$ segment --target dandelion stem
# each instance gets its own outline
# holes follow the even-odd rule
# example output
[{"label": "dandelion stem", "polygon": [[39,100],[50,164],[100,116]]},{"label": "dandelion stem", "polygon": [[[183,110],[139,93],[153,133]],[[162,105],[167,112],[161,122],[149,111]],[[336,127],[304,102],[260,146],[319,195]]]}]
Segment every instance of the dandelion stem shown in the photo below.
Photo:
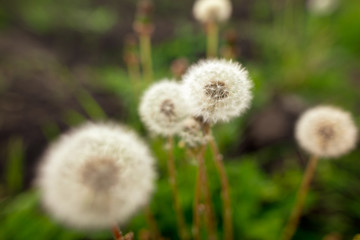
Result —
[{"label": "dandelion stem", "polygon": [[213,209],[207,175],[205,162],[204,159],[204,154],[206,149],[206,145],[203,145],[200,150],[197,156],[198,164],[199,162],[196,184],[195,196],[194,201],[194,211],[193,209],[194,217],[194,239],[200,239],[200,230],[201,226],[200,213],[200,203],[201,195],[204,195],[204,201],[206,218],[205,219],[207,230],[208,235],[208,239],[214,240],[217,239],[216,230],[216,226],[213,213]]},{"label": "dandelion stem", "polygon": [[144,73],[144,77],[147,82],[151,82],[152,80],[153,75],[152,68],[152,62],[151,49],[151,45],[150,34],[140,34],[139,39],[140,37],[140,44],[141,60]]},{"label": "dandelion stem", "polygon": [[120,232],[119,226],[118,228],[115,224],[112,228],[113,235],[115,240],[123,240],[123,236],[121,230]]},{"label": "dandelion stem", "polygon": [[213,21],[207,23],[207,46],[207,56],[208,58],[212,58],[217,57],[218,45],[218,37],[219,31],[217,23]]},{"label": "dandelion stem", "polygon": [[312,156],[309,161],[307,165],[303,179],[297,194],[296,201],[291,213],[290,217],[284,230],[281,239],[284,240],[288,240],[292,239],[293,235],[294,235],[298,225],[303,207],[306,197],[308,191],[315,172],[318,161],[318,159],[316,156]]},{"label": "dandelion stem", "polygon": [[209,140],[209,144],[214,157],[216,167],[220,177],[221,185],[221,192],[223,203],[223,215],[224,239],[227,240],[232,240],[233,238],[232,212],[231,207],[230,193],[230,189],[228,180],[223,162],[223,158],[221,154],[220,154],[216,143],[213,137],[211,136]]},{"label": "dandelion stem", "polygon": [[146,217],[147,223],[150,229],[150,231],[151,239],[156,240],[161,238],[160,235],[157,224],[152,211],[149,205],[146,208]]},{"label": "dandelion stem", "polygon": [[174,201],[174,205],[176,214],[178,229],[179,229],[180,239],[185,240],[189,239],[182,210],[179,197],[176,181],[176,172],[174,159],[173,150],[173,138],[171,135],[168,139],[169,150],[168,151],[168,163],[169,181],[171,188]]},{"label": "dandelion stem", "polygon": [[232,240],[233,238],[232,212],[231,207],[230,193],[230,189],[228,180],[223,162],[222,156],[220,153],[214,138],[211,133],[211,129],[209,123],[203,123],[203,129],[205,136],[209,137],[208,143],[212,152],[214,159],[216,168],[218,172],[220,178],[221,184],[221,193],[223,204],[222,202],[223,208],[223,219],[224,239],[227,240]]},{"label": "dandelion stem", "polygon": [[201,225],[200,208],[201,188],[201,182],[200,184],[201,175],[199,169],[198,170],[196,181],[194,198],[193,209],[193,234],[194,240],[199,240],[201,239],[200,232]]}]

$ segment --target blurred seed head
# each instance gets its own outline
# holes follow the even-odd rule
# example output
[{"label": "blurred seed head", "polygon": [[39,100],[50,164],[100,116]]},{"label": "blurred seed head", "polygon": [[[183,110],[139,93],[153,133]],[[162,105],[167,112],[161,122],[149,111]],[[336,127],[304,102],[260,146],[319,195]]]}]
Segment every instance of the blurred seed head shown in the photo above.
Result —
[{"label": "blurred seed head", "polygon": [[192,117],[187,117],[182,123],[181,129],[179,133],[179,135],[182,141],[188,146],[192,148],[199,146],[206,143],[206,137],[203,132],[201,123],[202,124],[200,120]]},{"label": "blurred seed head", "polygon": [[318,106],[307,111],[301,116],[296,125],[296,138],[300,146],[311,154],[321,157],[334,158],[347,153],[355,147],[357,138],[357,129],[352,119],[350,114],[340,109],[330,106]]},{"label": "blurred seed head", "polygon": [[143,95],[139,108],[139,112],[141,119],[148,129],[153,133],[165,136],[170,136],[178,132],[181,126],[183,119],[187,117],[189,108],[183,92],[182,84],[165,79],[152,85]]},{"label": "blurred seed head", "polygon": [[213,59],[211,60],[205,60],[191,66],[183,78],[185,91],[187,95],[188,101],[191,105],[191,114],[196,117],[202,117],[206,122],[215,123],[219,121],[228,121],[232,118],[240,115],[249,107],[252,99],[252,92],[251,94],[252,83],[248,76],[248,72],[239,64],[232,61]]},{"label": "blurred seed head", "polygon": [[230,17],[232,10],[232,6],[230,1],[228,0],[197,0],[194,5],[193,8],[193,13],[195,18],[202,23],[217,22],[223,22],[227,21]]},{"label": "blurred seed head", "polygon": [[308,0],[307,5],[308,10],[309,10],[312,14],[321,16],[322,15],[328,15],[335,11],[339,4],[339,1],[337,0]]},{"label": "blurred seed head", "polygon": [[153,165],[154,161],[145,143],[141,141],[135,133],[124,127],[113,124],[102,124],[88,123],[62,136],[50,146],[45,155],[38,174],[37,182],[45,209],[57,220],[71,227],[83,229],[92,229],[107,228],[115,224],[123,224],[136,212],[149,201],[154,188],[155,173]]}]

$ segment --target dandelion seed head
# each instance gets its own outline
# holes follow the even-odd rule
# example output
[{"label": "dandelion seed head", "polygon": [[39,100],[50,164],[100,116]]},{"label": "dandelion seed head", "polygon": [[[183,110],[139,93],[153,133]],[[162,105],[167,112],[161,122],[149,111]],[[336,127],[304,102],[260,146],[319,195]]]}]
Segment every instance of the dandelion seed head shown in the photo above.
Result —
[{"label": "dandelion seed head", "polygon": [[154,182],[156,175],[154,169],[154,161],[145,143],[140,140],[135,133],[122,126],[106,123],[88,123],[63,135],[51,145],[44,156],[37,180],[38,185],[44,207],[52,217],[70,227],[82,229],[98,229],[107,228],[115,224],[123,224],[149,201],[154,188]]},{"label": "dandelion seed head", "polygon": [[252,83],[248,76],[248,72],[239,64],[232,61],[213,59],[201,61],[197,64],[193,65],[183,77],[185,93],[187,94],[188,102],[191,103],[191,114],[196,117],[202,117],[206,121],[212,123],[220,121],[228,121],[232,118],[238,116],[244,112],[249,108],[252,98],[251,90],[252,86]]},{"label": "dandelion seed head", "polygon": [[232,11],[232,6],[230,1],[228,0],[197,0],[194,5],[193,8],[193,13],[195,18],[199,21],[203,23],[212,22],[212,21],[219,22],[223,22],[229,19]]},{"label": "dandelion seed head", "polygon": [[178,132],[182,121],[188,114],[188,105],[184,95],[182,85],[178,82],[167,80],[166,79],[152,85],[143,95],[139,108],[139,113],[142,121],[151,132],[165,136],[169,136]]},{"label": "dandelion seed head", "polygon": [[330,106],[318,106],[307,111],[301,116],[296,125],[296,138],[300,146],[311,154],[321,157],[332,158],[338,157],[350,151],[355,147],[357,138],[357,129],[352,119],[350,114],[338,108]]},{"label": "dandelion seed head", "polygon": [[199,120],[192,117],[187,117],[182,123],[181,132],[180,130],[179,135],[181,139],[187,146],[192,147],[196,147],[206,143],[206,138],[202,130],[201,122]]},{"label": "dandelion seed head", "polygon": [[308,10],[315,15],[323,16],[324,15],[328,15],[335,11],[339,4],[339,1],[337,0],[308,0],[307,5]]}]

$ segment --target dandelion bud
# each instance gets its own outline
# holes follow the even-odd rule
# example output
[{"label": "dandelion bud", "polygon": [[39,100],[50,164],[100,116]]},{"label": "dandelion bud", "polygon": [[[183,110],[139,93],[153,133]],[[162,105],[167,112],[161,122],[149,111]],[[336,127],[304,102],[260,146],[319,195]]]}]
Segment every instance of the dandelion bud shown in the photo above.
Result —
[{"label": "dandelion bud", "polygon": [[231,2],[228,0],[197,0],[194,5],[193,8],[193,13],[195,18],[199,21],[203,23],[216,22],[223,22],[229,19],[231,14],[232,10]]},{"label": "dandelion bud", "polygon": [[137,10],[135,20],[133,25],[134,31],[140,35],[150,35],[152,34],[154,30],[153,19],[154,6],[152,1],[150,0],[140,0],[137,6]]},{"label": "dandelion bud", "polygon": [[159,134],[165,136],[169,136],[178,132],[181,122],[188,114],[188,105],[183,93],[183,89],[181,84],[174,81],[170,81],[165,79],[160,82],[153,84],[144,94],[140,103],[139,112],[141,119],[148,129],[156,134]]},{"label": "dandelion bud", "polygon": [[252,86],[252,82],[249,80],[248,73],[240,64],[230,61],[213,59],[215,60],[209,60],[201,61],[197,64],[190,67],[188,71],[183,78],[185,91],[188,97],[188,101],[191,105],[191,114],[196,117],[202,117],[206,122],[213,123],[220,121],[227,121],[234,117],[238,116],[244,112],[250,105],[252,98],[251,90]]},{"label": "dandelion bud", "polygon": [[305,112],[298,121],[296,127],[296,138],[300,146],[310,153],[320,157],[338,157],[352,150],[355,146],[357,138],[357,129],[349,113],[337,108],[329,106],[319,106]]},{"label": "dandelion bud", "polygon": [[187,146],[192,147],[196,147],[206,143],[206,137],[203,132],[202,129],[201,122],[193,117],[189,117],[183,121],[182,124],[181,131],[180,129],[179,135],[181,139]]},{"label": "dandelion bud", "polygon": [[39,173],[37,182],[41,192],[42,201],[47,211],[57,220],[72,227],[84,229],[94,229],[107,228],[117,224],[122,224],[144,205],[148,203],[154,188],[154,180],[156,175],[153,167],[154,161],[146,145],[131,131],[123,127],[112,124],[100,124],[90,123],[71,131],[52,144],[45,155]]},{"label": "dandelion bud", "polygon": [[172,73],[175,78],[181,78],[181,77],[186,71],[189,65],[189,63],[187,59],[183,57],[184,58],[179,58],[174,60],[171,64],[171,66],[170,68]]}]

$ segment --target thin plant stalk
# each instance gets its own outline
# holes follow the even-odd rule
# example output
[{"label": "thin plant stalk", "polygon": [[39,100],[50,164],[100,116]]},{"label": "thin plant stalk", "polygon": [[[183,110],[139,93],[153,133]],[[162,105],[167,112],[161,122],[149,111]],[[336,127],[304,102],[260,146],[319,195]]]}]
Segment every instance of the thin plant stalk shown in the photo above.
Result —
[{"label": "thin plant stalk", "polygon": [[219,36],[218,37],[219,33],[218,24],[214,21],[210,21],[212,22],[207,23],[207,30],[206,28],[207,34],[207,57],[209,58],[213,58],[217,57],[218,48]]},{"label": "thin plant stalk", "polygon": [[112,230],[113,236],[115,240],[123,240],[123,236],[121,231],[115,224],[112,228]]},{"label": "thin plant stalk", "polygon": [[193,208],[193,231],[192,229],[194,240],[200,240],[201,238],[200,232],[201,226],[200,206],[201,194],[201,180],[200,182],[201,175],[199,169],[198,171],[196,181],[195,190]]},{"label": "thin plant stalk", "polygon": [[179,196],[176,180],[176,171],[174,159],[173,148],[173,138],[171,135],[168,139],[169,150],[168,151],[168,163],[169,181],[171,188],[174,201],[174,205],[177,221],[178,228],[181,240],[188,240],[188,234],[186,228],[185,222],[181,206]]},{"label": "thin plant stalk", "polygon": [[152,82],[153,75],[152,66],[152,60],[151,47],[151,43],[150,34],[140,34],[139,37],[140,44],[141,60],[144,74],[144,78],[148,83]]},{"label": "thin plant stalk", "polygon": [[213,213],[213,209],[210,191],[209,187],[205,161],[204,162],[204,158],[202,161],[201,172],[201,177],[202,175],[201,181],[201,185],[203,188],[204,197],[205,205],[205,209],[206,219],[205,219],[207,227],[208,235],[208,239],[211,240],[216,240],[217,236],[215,220]]},{"label": "thin plant stalk", "polygon": [[128,63],[127,66],[128,74],[130,79],[132,83],[132,84],[136,84],[137,82],[140,78],[140,68],[138,64],[136,63]]},{"label": "thin plant stalk", "polygon": [[314,156],[312,156],[309,161],[307,165],[303,179],[297,194],[296,201],[291,213],[290,217],[284,230],[281,239],[284,240],[288,240],[292,239],[293,235],[294,235],[298,225],[304,204],[309,188],[315,172],[318,161],[318,157]]},{"label": "thin plant stalk", "polygon": [[220,178],[221,184],[221,194],[223,202],[223,217],[224,239],[226,240],[232,240],[233,238],[233,231],[232,214],[230,194],[230,189],[228,180],[223,161],[223,158],[219,151],[216,143],[214,138],[210,135],[209,141],[209,145],[215,160],[215,165],[217,169]]},{"label": "thin plant stalk", "polygon": [[206,217],[205,219],[208,237],[208,239],[213,240],[217,239],[216,226],[213,213],[213,209],[210,192],[208,181],[204,156],[206,145],[203,145],[200,150],[197,156],[198,163],[199,163],[197,176],[196,183],[194,203],[194,211],[193,209],[194,217],[194,239],[196,240],[201,238],[200,236],[201,220],[200,216],[201,208],[201,196],[205,197],[204,198],[205,212]]},{"label": "thin plant stalk", "polygon": [[146,208],[145,212],[146,216],[147,223],[150,229],[150,231],[151,239],[156,240],[161,238],[158,228],[157,224],[152,211],[149,205]]}]

